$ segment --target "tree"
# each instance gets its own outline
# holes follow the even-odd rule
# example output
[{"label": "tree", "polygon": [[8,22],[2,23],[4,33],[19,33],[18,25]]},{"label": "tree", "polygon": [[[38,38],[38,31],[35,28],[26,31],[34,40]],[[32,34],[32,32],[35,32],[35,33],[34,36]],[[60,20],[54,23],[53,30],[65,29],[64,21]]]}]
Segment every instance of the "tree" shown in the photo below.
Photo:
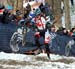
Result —
[{"label": "tree", "polygon": [[69,4],[69,0],[64,0],[64,4],[65,12],[65,25],[67,29],[71,29],[71,25],[70,14],[70,9]]},{"label": "tree", "polygon": [[18,0],[13,0],[13,13],[17,13],[16,12],[18,5],[17,4]]},{"label": "tree", "polygon": [[1,3],[6,6],[7,6],[8,2],[7,4],[7,0],[1,0]]},{"label": "tree", "polygon": [[11,5],[12,7],[13,1],[14,0],[7,0],[8,5]]},{"label": "tree", "polygon": [[13,11],[15,14],[16,10],[21,10],[19,11],[23,12],[23,0],[13,0]]},{"label": "tree", "polygon": [[55,16],[55,22],[53,23],[57,26],[55,27],[60,27],[62,25],[61,20],[61,15],[62,17],[61,12],[61,0],[47,0],[48,4],[50,4],[51,8],[52,7],[54,18]]},{"label": "tree", "polygon": [[55,18],[55,24],[57,27],[61,27],[62,23],[61,22],[61,15],[62,17],[61,12],[61,0],[53,0],[52,4],[53,2],[53,10]]},{"label": "tree", "polygon": [[17,7],[20,11],[22,9],[23,1],[24,0],[18,0],[18,7]]},{"label": "tree", "polygon": [[2,0],[0,0],[0,6],[2,4]]}]

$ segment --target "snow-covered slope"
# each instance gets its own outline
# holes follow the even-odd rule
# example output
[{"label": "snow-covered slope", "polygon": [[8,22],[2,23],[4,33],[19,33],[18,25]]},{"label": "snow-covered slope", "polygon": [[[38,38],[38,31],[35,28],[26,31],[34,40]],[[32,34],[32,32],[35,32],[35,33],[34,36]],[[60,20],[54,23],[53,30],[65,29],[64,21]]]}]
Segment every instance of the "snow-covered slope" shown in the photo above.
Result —
[{"label": "snow-covered slope", "polygon": [[11,55],[10,53],[8,54],[9,53],[0,52],[0,68],[3,69],[75,69],[75,58],[73,57],[69,57],[61,56],[53,54],[49,55],[51,56],[51,60],[49,61],[45,53],[44,55],[43,53],[35,56],[34,55],[30,55],[16,54],[12,53]]}]

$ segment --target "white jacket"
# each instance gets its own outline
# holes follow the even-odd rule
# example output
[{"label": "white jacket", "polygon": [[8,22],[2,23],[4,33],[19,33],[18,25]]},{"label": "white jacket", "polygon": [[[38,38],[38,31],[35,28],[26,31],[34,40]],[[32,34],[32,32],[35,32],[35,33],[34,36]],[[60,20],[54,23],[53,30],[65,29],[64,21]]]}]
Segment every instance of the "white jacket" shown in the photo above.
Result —
[{"label": "white jacket", "polygon": [[40,20],[36,20],[35,18],[35,21],[36,25],[39,30],[42,30],[46,29],[46,21],[42,16]]}]

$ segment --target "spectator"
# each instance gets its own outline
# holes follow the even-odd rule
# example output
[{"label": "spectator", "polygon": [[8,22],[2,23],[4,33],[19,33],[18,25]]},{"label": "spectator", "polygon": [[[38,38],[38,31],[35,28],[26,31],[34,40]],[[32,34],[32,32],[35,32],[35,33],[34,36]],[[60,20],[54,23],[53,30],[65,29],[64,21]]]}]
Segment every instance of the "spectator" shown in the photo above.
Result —
[{"label": "spectator", "polygon": [[72,28],[71,33],[72,31],[72,36],[75,42],[75,28]]},{"label": "spectator", "polygon": [[1,22],[3,14],[5,7],[4,5],[0,5],[0,22]]},{"label": "spectator", "polygon": [[62,31],[63,35],[68,35],[68,32],[65,27],[64,29],[63,27]]}]

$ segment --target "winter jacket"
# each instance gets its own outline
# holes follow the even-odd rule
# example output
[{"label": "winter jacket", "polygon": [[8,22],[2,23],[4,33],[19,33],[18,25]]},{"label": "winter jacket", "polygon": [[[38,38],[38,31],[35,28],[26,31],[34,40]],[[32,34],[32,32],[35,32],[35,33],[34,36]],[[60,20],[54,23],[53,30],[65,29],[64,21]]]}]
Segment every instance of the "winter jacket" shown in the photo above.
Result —
[{"label": "winter jacket", "polygon": [[42,30],[46,29],[46,21],[42,16],[38,21],[35,17],[35,23],[38,29],[38,30]]}]

